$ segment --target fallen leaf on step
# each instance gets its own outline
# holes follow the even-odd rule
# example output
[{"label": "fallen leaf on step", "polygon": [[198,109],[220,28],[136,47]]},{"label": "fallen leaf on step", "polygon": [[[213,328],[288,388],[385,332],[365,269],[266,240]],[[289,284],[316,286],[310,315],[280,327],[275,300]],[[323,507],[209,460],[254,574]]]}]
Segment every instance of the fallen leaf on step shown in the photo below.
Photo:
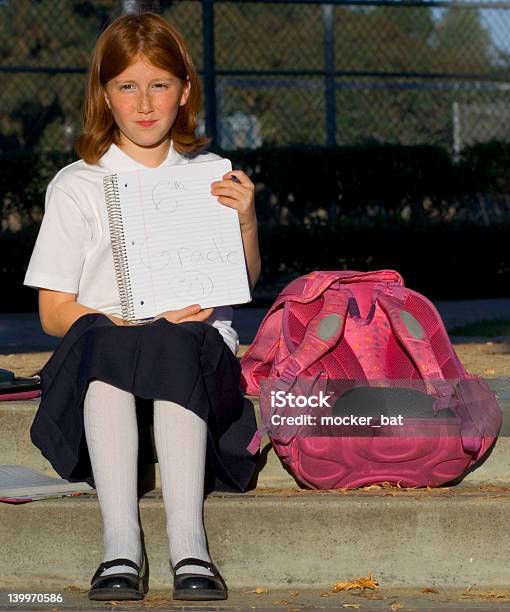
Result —
[{"label": "fallen leaf on step", "polygon": [[483,373],[485,374],[494,375],[495,373],[495,369],[491,368],[487,369],[485,369]]},{"label": "fallen leaf on step", "polygon": [[363,490],[368,490],[366,491],[375,490],[380,490],[383,488],[379,485],[374,484],[367,486],[365,486],[363,488]]},{"label": "fallen leaf on step", "polygon": [[338,592],[346,590],[357,589],[374,589],[378,588],[378,583],[373,577],[371,573],[369,573],[368,576],[362,577],[351,581],[341,582],[336,583],[332,588],[332,592]]},{"label": "fallen leaf on step", "polygon": [[259,595],[264,594],[268,594],[268,592],[267,588],[259,587],[249,591],[244,591],[244,593],[253,593]]},{"label": "fallen leaf on step", "polygon": [[385,481],[381,483],[381,486],[385,489],[393,490],[394,489],[399,489],[403,488],[400,486],[400,481],[399,481],[395,484]]},{"label": "fallen leaf on step", "polygon": [[330,595],[329,593],[325,592],[320,592],[320,596],[323,597],[329,597]]},{"label": "fallen leaf on step", "polygon": [[396,602],[394,603],[392,603],[390,607],[392,611],[396,611],[404,608],[404,605]]},{"label": "fallen leaf on step", "polygon": [[170,599],[170,597],[162,594],[156,594],[152,595],[145,595],[143,602],[139,601],[127,601],[127,600],[123,602],[124,605],[131,604],[136,608],[140,606],[140,604],[147,607],[169,607],[173,600]]},{"label": "fallen leaf on step", "polygon": [[346,603],[348,604],[343,604],[342,608],[348,608],[359,609],[361,607],[360,604],[350,604]]},{"label": "fallen leaf on step", "polygon": [[290,592],[290,595],[293,596],[299,596],[300,594],[300,592],[298,591],[294,591]]},{"label": "fallen leaf on step", "polygon": [[421,589],[421,592],[424,593],[431,593],[438,594],[439,592],[439,591],[433,588],[426,587],[426,588]]},{"label": "fallen leaf on step", "polygon": [[80,588],[76,586],[72,585],[71,585],[64,587],[63,591],[64,590],[70,592],[76,592],[80,591]]}]

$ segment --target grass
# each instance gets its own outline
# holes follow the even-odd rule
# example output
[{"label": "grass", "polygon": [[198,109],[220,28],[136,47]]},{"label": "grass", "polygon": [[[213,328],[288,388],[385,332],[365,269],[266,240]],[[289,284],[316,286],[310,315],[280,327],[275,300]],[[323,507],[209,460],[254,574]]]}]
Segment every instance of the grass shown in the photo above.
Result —
[{"label": "grass", "polygon": [[448,331],[450,335],[465,336],[478,336],[487,337],[510,336],[510,320],[504,319],[495,319],[493,320],[485,320],[454,328]]}]

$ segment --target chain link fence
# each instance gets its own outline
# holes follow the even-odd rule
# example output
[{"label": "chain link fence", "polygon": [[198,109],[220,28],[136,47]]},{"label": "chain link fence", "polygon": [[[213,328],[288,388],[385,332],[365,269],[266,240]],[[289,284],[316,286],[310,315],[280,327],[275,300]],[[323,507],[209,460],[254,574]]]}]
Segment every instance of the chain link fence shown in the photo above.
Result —
[{"label": "chain link fence", "polygon": [[177,1],[97,0],[0,0],[0,149],[4,152],[70,152],[80,129],[82,100],[89,54],[101,30],[120,13],[150,8],[176,24],[186,37],[203,82],[205,101],[200,130],[213,137],[214,144],[225,149],[304,143],[308,144],[351,145],[373,142],[412,144],[439,144],[458,153],[466,145],[493,139],[510,140],[510,114],[508,102],[510,83],[510,2],[347,0],[325,2],[301,0],[285,1],[181,0]]}]

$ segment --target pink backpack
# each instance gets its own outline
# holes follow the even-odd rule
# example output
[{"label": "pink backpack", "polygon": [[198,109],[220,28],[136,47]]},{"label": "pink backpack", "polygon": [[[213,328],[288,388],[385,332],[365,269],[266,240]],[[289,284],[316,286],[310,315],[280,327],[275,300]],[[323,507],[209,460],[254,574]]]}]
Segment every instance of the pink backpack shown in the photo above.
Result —
[{"label": "pink backpack", "polygon": [[455,353],[438,312],[430,301],[418,293],[406,288],[400,275],[391,269],[371,272],[339,271],[314,272],[298,278],[285,287],[265,317],[252,344],[241,360],[244,393],[260,396],[261,425],[248,447],[253,454],[260,446],[262,435],[267,432],[276,451],[298,481],[311,488],[351,488],[383,482],[398,483],[402,486],[437,486],[456,479],[485,454],[500,432],[502,415],[493,393],[483,380],[467,373]]}]

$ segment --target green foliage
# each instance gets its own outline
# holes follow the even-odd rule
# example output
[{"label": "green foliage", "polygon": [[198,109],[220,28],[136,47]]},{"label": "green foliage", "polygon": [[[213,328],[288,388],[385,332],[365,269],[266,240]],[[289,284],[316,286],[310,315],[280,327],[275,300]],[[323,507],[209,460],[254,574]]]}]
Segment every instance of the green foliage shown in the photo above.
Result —
[{"label": "green foliage", "polygon": [[460,299],[507,296],[510,279],[510,255],[506,246],[510,229],[510,222],[485,228],[468,223],[411,226],[396,220],[387,223],[357,224],[346,219],[342,226],[333,227],[273,226],[261,226],[260,231],[260,245],[263,263],[263,275],[257,289],[256,297],[274,299],[275,294],[292,278],[314,270],[333,270],[338,269],[359,270],[396,269],[402,274],[407,285],[433,299]]},{"label": "green foliage", "polygon": [[466,148],[458,161],[454,160],[446,149],[434,146],[371,145],[346,147],[276,147],[247,151],[218,151],[233,160],[234,167],[243,167],[257,185],[257,200],[258,214],[264,223],[277,224],[284,222],[342,224],[348,219],[368,220],[397,218],[408,223],[429,223],[463,221],[486,224],[510,217],[510,144],[494,142]]},{"label": "green foliage", "polygon": [[71,151],[81,120],[81,109],[85,85],[85,72],[88,65],[90,52],[101,29],[109,17],[116,15],[119,3],[115,0],[97,0],[93,1],[75,0],[17,0],[0,6],[0,63],[4,66],[21,66],[38,70],[53,69],[71,69],[77,72],[9,72],[2,75],[2,88],[0,110],[0,147],[3,151],[7,148],[12,152],[21,149],[27,152],[39,149],[44,150]]},{"label": "green foliage", "polygon": [[[490,53],[491,49],[491,41],[489,32],[482,27],[478,10],[456,8],[447,10],[438,25],[435,37],[435,46],[445,72],[466,72],[470,73],[485,72],[491,65]],[[466,54],[461,51],[469,43],[470,53]]]},{"label": "green foliage", "polygon": [[488,142],[474,145],[463,150],[459,165],[464,169],[463,176],[465,189],[471,193],[475,192],[506,194],[510,194],[510,147],[507,143],[499,142]]},{"label": "green foliage", "polygon": [[37,310],[37,292],[32,289],[23,286],[23,280],[36,238],[38,229],[37,225],[33,224],[27,226],[17,233],[5,231],[0,234],[0,281],[4,289],[0,306],[0,312],[24,312]]}]

